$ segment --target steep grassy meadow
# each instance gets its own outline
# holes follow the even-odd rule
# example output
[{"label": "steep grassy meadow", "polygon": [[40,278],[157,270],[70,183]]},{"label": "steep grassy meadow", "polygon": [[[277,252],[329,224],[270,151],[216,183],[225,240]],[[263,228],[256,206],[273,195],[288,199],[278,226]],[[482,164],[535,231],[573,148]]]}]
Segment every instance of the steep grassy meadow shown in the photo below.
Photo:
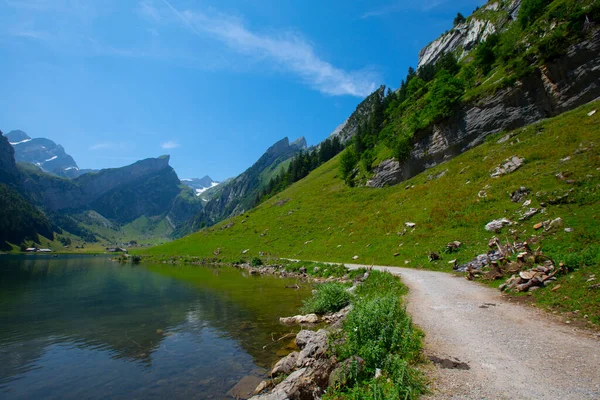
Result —
[{"label": "steep grassy meadow", "polygon": [[[584,311],[584,303],[591,307],[590,316],[595,322],[600,321],[600,290],[588,290],[593,273],[600,277],[600,225],[598,221],[600,210],[600,112],[588,117],[590,111],[600,108],[600,102],[596,101],[560,116],[511,132],[510,139],[503,141],[508,133],[500,133],[489,138],[485,143],[415,177],[397,186],[380,189],[347,187],[339,176],[339,156],[315,170],[307,177],[248,213],[170,243],[147,250],[147,255],[157,259],[198,257],[226,261],[249,260],[262,254],[277,258],[292,258],[347,263],[352,262],[415,267],[449,271],[452,258],[464,263],[488,249],[488,240],[495,235],[483,229],[486,223],[502,217],[518,222],[520,214],[531,207],[545,208],[545,212],[504,229],[499,236],[502,240],[529,239],[533,236],[544,252],[558,262],[563,262],[575,272],[562,279],[562,291],[579,290],[572,300],[539,291],[534,294],[550,304]],[[524,166],[512,173],[494,179],[490,172],[511,156],[524,157]],[[563,219],[565,227],[549,232],[534,230],[533,224],[559,217]],[[521,203],[512,202],[509,194],[522,186],[532,191]],[[444,254],[445,245],[454,239],[464,243],[458,253]],[[431,251],[441,253],[441,260],[431,263],[427,257]],[[414,230],[405,226],[407,222],[416,223]],[[533,202],[526,207],[521,204],[528,199]]]}]

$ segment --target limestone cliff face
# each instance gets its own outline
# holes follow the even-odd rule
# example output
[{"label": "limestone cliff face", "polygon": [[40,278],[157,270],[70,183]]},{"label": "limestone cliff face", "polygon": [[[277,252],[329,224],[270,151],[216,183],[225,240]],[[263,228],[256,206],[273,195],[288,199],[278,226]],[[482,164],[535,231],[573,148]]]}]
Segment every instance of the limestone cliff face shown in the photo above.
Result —
[{"label": "limestone cliff face", "polygon": [[498,1],[489,3],[476,12],[464,23],[459,24],[436,40],[421,50],[419,57],[418,68],[428,64],[435,64],[445,53],[457,53],[459,59],[463,58],[478,44],[486,40],[488,36],[498,31],[516,19],[522,0],[514,0],[504,2]]},{"label": "limestone cliff face", "polygon": [[486,136],[502,131],[515,129],[575,108],[600,97],[600,30],[597,30],[590,39],[571,46],[565,56],[547,64],[513,86],[499,91],[492,95],[472,103],[464,105],[454,117],[416,133],[414,148],[409,159],[402,163],[388,159],[375,169],[375,174],[366,186],[379,187],[396,184],[457,155],[483,142]]},{"label": "limestone cliff face", "polygon": [[20,174],[16,166],[14,156],[14,150],[5,136],[4,137],[0,131],[0,183],[12,185],[18,184],[20,178]]}]

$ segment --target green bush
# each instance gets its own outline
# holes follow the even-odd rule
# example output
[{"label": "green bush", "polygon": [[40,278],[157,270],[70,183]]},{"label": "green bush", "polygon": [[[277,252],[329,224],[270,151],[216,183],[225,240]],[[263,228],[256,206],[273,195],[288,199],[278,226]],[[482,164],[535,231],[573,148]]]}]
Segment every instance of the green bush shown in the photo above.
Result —
[{"label": "green bush", "polygon": [[542,15],[545,9],[551,2],[551,0],[523,0],[519,11],[518,18],[520,24],[523,29],[527,28],[530,25]]},{"label": "green bush", "polygon": [[250,265],[253,267],[261,266],[263,265],[263,261],[258,257],[254,257],[251,261]]},{"label": "green bush", "polygon": [[342,178],[348,186],[353,186],[353,179],[355,174],[354,170],[358,160],[357,154],[351,146],[344,151],[340,157],[340,173]]},{"label": "green bush", "polygon": [[485,75],[489,74],[496,60],[496,50],[495,48],[499,41],[499,34],[493,34],[488,36],[487,40],[478,46],[474,57],[475,63],[483,73]]},{"label": "green bush", "polygon": [[542,61],[547,62],[551,61],[563,55],[564,55],[569,43],[567,32],[563,25],[554,29],[552,33],[540,40],[538,47],[538,52]]},{"label": "green bush", "polygon": [[320,285],[312,297],[304,301],[302,312],[309,313],[323,314],[337,312],[349,304],[351,299],[351,296],[344,285],[336,282],[331,282]]}]

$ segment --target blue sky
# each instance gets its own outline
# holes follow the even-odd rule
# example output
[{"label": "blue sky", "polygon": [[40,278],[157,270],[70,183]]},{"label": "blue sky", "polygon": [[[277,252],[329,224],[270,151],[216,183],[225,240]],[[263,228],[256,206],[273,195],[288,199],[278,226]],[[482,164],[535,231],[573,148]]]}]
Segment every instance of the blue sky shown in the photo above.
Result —
[{"label": "blue sky", "polygon": [[286,136],[292,140],[304,135],[310,145],[320,142],[350,115],[360,100],[381,84],[396,88],[408,69],[417,64],[418,51],[452,26],[452,20],[458,11],[468,16],[482,0],[428,0],[417,2],[390,0],[359,1],[261,0],[0,0],[0,129],[5,132],[20,128],[33,137],[47,137],[63,145],[83,169],[124,166],[140,159],[168,154],[180,178],[208,176],[220,180],[237,175],[251,165],[273,143]]}]

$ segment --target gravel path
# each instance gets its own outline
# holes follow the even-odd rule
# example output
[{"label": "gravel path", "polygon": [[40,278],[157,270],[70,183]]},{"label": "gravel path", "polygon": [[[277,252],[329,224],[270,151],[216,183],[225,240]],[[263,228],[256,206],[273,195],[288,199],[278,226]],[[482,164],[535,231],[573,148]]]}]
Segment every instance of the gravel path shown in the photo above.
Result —
[{"label": "gravel path", "polygon": [[[407,301],[407,307],[415,323],[425,331],[425,355],[446,361],[431,368],[433,383],[433,394],[428,398],[481,399],[600,399],[600,338],[596,334],[575,329],[568,325],[555,321],[543,312],[534,308],[512,303],[502,298],[499,291],[468,281],[461,276],[437,272],[391,267],[373,267],[400,275],[410,290]],[[446,366],[458,366],[465,369],[445,369],[442,364]],[[361,265],[345,265],[350,268],[365,267]]]}]

